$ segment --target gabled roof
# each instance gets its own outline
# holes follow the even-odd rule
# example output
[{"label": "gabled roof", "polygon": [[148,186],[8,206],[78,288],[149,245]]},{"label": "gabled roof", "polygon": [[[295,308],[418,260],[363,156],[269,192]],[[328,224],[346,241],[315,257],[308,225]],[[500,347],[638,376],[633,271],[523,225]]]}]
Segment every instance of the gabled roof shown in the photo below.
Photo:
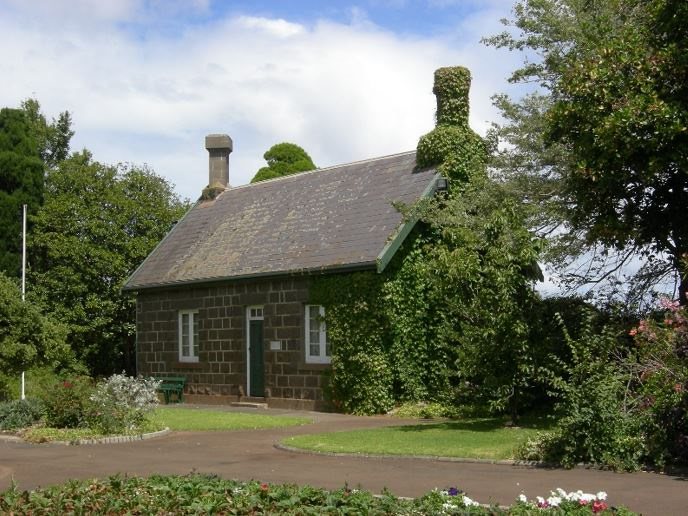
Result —
[{"label": "gabled roof", "polygon": [[125,284],[124,289],[131,290],[262,276],[371,268],[382,270],[410,230],[412,223],[402,224],[402,218],[392,203],[410,204],[434,192],[437,175],[434,169],[416,170],[415,151],[401,154],[326,168],[263,182],[227,189],[213,200],[198,202],[176,225]]}]

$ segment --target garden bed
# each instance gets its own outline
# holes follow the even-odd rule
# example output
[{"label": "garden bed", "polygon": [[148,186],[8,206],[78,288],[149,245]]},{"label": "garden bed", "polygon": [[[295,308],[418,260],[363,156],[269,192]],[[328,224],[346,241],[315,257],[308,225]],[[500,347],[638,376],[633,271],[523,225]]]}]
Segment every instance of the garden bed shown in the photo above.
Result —
[{"label": "garden bed", "polygon": [[529,501],[523,494],[510,508],[481,505],[456,488],[436,489],[417,499],[403,499],[386,492],[378,496],[367,491],[345,487],[334,492],[308,486],[284,485],[224,480],[214,476],[193,474],[186,476],[155,476],[148,478],[115,476],[105,480],[70,481],[62,485],[26,492],[14,487],[0,494],[0,512],[19,514],[176,514],[389,514],[481,514],[485,515],[574,514],[609,514],[630,515],[634,513],[622,508],[612,508],[603,493],[595,494],[554,492],[547,498],[540,497]]}]

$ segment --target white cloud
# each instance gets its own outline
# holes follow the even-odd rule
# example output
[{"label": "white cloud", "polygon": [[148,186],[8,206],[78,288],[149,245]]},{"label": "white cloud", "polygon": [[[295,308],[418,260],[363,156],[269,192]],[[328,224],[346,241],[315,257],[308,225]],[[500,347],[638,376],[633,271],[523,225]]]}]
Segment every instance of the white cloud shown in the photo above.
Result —
[{"label": "white cloud", "polygon": [[[359,11],[348,25],[324,19],[307,24],[276,18],[240,15],[182,27],[181,31],[146,31],[147,22],[169,5],[170,12],[202,13],[208,9],[207,2],[86,1],[56,4],[47,0],[4,3],[0,0],[0,43],[4,55],[0,65],[0,106],[15,106],[26,97],[35,95],[50,116],[66,108],[73,113],[75,128],[74,148],[88,147],[100,161],[146,163],[176,184],[179,193],[195,199],[207,181],[207,156],[202,143],[206,133],[227,132],[233,137],[235,150],[230,159],[230,182],[235,185],[246,183],[261,165],[263,152],[276,142],[291,141],[304,147],[320,167],[413,149],[419,137],[433,127],[434,99],[431,92],[433,71],[440,66],[461,64],[471,68],[473,76],[471,123],[481,133],[496,115],[489,100],[490,95],[505,88],[505,78],[518,57],[481,46],[479,37],[499,30],[498,19],[506,14],[492,4],[448,33],[433,37],[398,35],[374,25]],[[133,31],[126,23],[143,24]]]}]

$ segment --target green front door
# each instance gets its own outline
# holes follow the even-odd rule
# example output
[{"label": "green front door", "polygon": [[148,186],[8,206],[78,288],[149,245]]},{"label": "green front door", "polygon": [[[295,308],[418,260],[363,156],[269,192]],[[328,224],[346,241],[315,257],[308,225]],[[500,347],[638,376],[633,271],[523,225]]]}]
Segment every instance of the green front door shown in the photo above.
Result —
[{"label": "green front door", "polygon": [[249,395],[255,397],[264,397],[264,359],[263,336],[263,320],[249,320],[249,342],[250,368],[249,391]]}]

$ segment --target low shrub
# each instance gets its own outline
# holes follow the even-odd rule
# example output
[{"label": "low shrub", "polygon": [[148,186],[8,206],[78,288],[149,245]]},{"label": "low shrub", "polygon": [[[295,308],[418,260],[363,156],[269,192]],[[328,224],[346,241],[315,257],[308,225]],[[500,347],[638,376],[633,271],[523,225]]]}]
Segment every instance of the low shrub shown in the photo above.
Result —
[{"label": "low shrub", "polygon": [[59,428],[76,428],[85,425],[85,414],[93,388],[93,381],[87,377],[77,377],[72,379],[66,379],[54,384],[52,389],[46,389],[41,394],[45,409],[45,421],[47,426]]},{"label": "low shrub", "polygon": [[44,406],[39,400],[33,399],[24,399],[0,403],[0,430],[14,430],[31,426],[38,422],[42,419],[44,412]]},{"label": "low shrub", "polygon": [[110,434],[131,431],[142,427],[146,420],[146,415],[158,405],[158,399],[156,391],[160,384],[159,380],[128,376],[124,374],[115,374],[97,384],[89,397],[86,416],[86,421],[89,427],[103,434]]}]

